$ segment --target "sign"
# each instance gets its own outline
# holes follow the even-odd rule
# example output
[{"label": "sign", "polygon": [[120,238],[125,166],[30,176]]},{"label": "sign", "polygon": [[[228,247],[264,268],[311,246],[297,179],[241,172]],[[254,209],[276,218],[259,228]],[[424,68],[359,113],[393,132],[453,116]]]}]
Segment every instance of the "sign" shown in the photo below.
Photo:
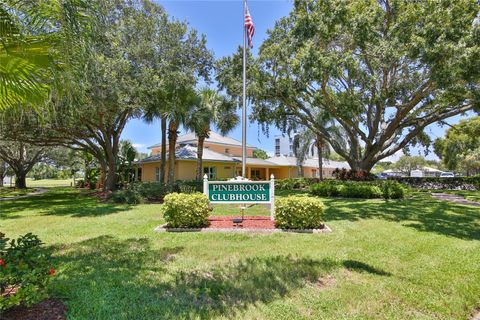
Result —
[{"label": "sign", "polygon": [[205,175],[203,189],[208,198],[211,203],[225,203],[248,204],[270,204],[271,210],[271,218],[273,221],[274,215],[274,179],[272,174],[270,181],[254,181],[242,180],[220,181],[208,181],[207,175]]},{"label": "sign", "polygon": [[270,182],[253,182],[243,181],[241,182],[226,183],[218,182],[209,182],[208,187],[208,194],[210,202],[227,203],[270,203]]}]

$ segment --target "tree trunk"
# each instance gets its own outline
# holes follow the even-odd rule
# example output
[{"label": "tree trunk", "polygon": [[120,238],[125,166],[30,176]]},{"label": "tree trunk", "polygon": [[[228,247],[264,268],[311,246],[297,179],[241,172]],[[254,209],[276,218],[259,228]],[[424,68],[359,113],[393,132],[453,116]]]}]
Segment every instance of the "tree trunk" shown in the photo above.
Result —
[{"label": "tree trunk", "polygon": [[169,146],[168,157],[169,164],[168,181],[169,186],[173,186],[174,180],[175,158],[175,147],[178,133],[177,130],[177,126],[175,122],[170,120],[169,124],[168,133]]},{"label": "tree trunk", "polygon": [[364,159],[360,160],[355,161],[355,160],[348,161],[349,165],[350,165],[351,169],[358,171],[364,171],[369,173],[375,164],[376,163],[372,160]]},{"label": "tree trunk", "polygon": [[297,167],[297,176],[299,177],[303,177],[304,175],[303,168],[304,167],[300,165],[298,166]]},{"label": "tree trunk", "polygon": [[109,191],[115,191],[117,187],[117,177],[116,173],[115,162],[113,161],[109,161],[108,166],[106,178],[104,188],[104,190]]},{"label": "tree trunk", "polygon": [[167,119],[164,115],[161,119],[161,152],[160,173],[160,182],[163,183],[165,182],[165,178],[166,158],[166,149],[167,129]]},{"label": "tree trunk", "polygon": [[196,179],[198,180],[202,180],[202,176],[203,170],[202,172],[203,154],[203,149],[205,138],[205,136],[203,135],[199,135],[198,139],[197,148],[197,152],[196,171]]},{"label": "tree trunk", "polygon": [[323,180],[323,142],[321,138],[322,137],[317,137],[316,142],[317,151],[318,155],[319,173],[319,179],[322,180]]},{"label": "tree trunk", "polygon": [[[100,164],[101,169],[100,170],[100,175],[99,180],[98,180],[103,187],[103,189],[106,184],[106,179],[107,169],[105,165],[104,164]],[[92,183],[90,179],[89,182],[90,183]]]},{"label": "tree trunk", "polygon": [[3,182],[6,175],[7,171],[6,165],[2,164],[1,163],[2,161],[0,160],[0,187],[2,187],[4,186],[4,182]]},{"label": "tree trunk", "polygon": [[19,171],[15,172],[15,174],[16,179],[15,180],[15,187],[19,189],[25,189],[27,188],[26,183],[26,173],[22,171]]},{"label": "tree trunk", "polygon": [[113,191],[117,190],[117,184],[118,180],[117,171],[117,165],[119,146],[119,140],[117,135],[113,133],[111,141],[106,144],[106,152],[107,160],[106,158],[107,170],[107,174],[104,188],[103,189],[107,191]]}]

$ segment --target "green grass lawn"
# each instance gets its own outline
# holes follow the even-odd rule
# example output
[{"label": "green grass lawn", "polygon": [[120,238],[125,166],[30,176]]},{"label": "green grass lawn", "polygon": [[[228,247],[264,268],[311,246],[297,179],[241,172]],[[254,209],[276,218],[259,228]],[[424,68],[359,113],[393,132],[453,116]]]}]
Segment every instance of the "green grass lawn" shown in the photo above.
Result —
[{"label": "green grass lawn", "polygon": [[73,179],[50,179],[34,180],[30,178],[27,178],[26,183],[28,187],[42,187],[46,188],[55,187],[62,187],[71,186],[73,183]]},{"label": "green grass lawn", "polygon": [[[60,187],[68,187],[72,185],[73,183],[73,179],[46,179],[36,180],[29,178],[26,179],[26,184],[28,188],[45,187],[43,188]],[[5,185],[5,187],[9,187],[9,185]],[[12,183],[14,183],[15,179],[14,178]]]},{"label": "green grass lawn", "polygon": [[[52,294],[67,303],[69,319],[391,319],[468,319],[474,311],[480,309],[480,210],[475,207],[432,200],[428,194],[415,194],[414,198],[402,201],[326,199],[325,221],[334,231],[329,234],[234,234],[210,233],[156,233],[152,230],[163,222],[159,203],[131,206],[100,203],[76,190],[65,188],[56,188],[38,197],[0,203],[0,230],[10,237],[29,232],[37,233],[54,251],[58,273],[52,284]],[[238,210],[224,205],[215,207],[214,214],[235,214]],[[245,214],[268,214],[268,208],[256,206]]]},{"label": "green grass lawn", "polygon": [[0,198],[8,198],[26,195],[35,191],[35,189],[33,188],[21,189],[17,189],[13,187],[1,187],[0,190]]}]

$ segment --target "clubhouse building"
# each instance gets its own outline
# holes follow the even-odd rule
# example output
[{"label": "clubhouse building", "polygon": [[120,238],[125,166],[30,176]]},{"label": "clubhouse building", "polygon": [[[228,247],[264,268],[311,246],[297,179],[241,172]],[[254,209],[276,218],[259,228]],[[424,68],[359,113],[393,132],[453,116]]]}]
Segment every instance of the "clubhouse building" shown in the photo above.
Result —
[{"label": "clubhouse building", "polygon": [[[233,138],[221,135],[212,131],[204,143],[203,158],[203,171],[211,180],[232,178],[241,175],[242,163],[241,164],[242,146],[241,142]],[[280,155],[265,160],[253,157],[253,153],[256,147],[247,144],[247,155],[246,174],[248,179],[255,180],[267,180],[272,173],[276,179],[280,179],[298,177],[298,169],[296,157]],[[175,170],[174,175],[176,180],[195,180],[197,153],[197,138],[194,133],[188,133],[177,138]],[[148,148],[152,151],[150,156],[138,162],[138,179],[142,181],[159,181],[160,175],[160,160],[161,144],[156,144]],[[303,166],[304,177],[319,177],[318,157],[305,159]],[[325,159],[323,163],[323,174],[325,178],[332,177],[332,172],[337,168],[344,168],[349,169],[348,163],[333,161]],[[165,168],[168,170],[168,160]]]}]

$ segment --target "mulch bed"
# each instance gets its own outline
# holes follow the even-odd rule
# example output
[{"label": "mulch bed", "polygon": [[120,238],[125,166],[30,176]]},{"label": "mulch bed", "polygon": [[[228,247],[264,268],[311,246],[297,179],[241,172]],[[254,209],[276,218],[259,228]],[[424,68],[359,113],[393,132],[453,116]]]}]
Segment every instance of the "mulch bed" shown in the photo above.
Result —
[{"label": "mulch bed", "polygon": [[245,216],[242,223],[234,223],[233,218],[242,218],[239,216],[212,216],[208,218],[210,223],[208,227],[202,228],[170,228],[166,225],[162,225],[154,229],[157,232],[234,232],[249,233],[251,232],[256,233],[260,232],[264,233],[283,232],[306,233],[328,233],[332,231],[328,226],[324,225],[319,229],[300,229],[302,230],[293,229],[285,230],[276,228],[274,222],[270,220],[270,216]]},{"label": "mulch bed", "polygon": [[214,229],[223,228],[237,228],[241,227],[245,228],[268,229],[275,229],[274,221],[273,221],[267,216],[245,216],[242,223],[238,224],[234,224],[232,219],[235,217],[229,216],[215,216],[208,218],[210,225],[208,228],[216,228]]},{"label": "mulch bed", "polygon": [[5,313],[0,315],[0,319],[5,320],[66,320],[66,307],[60,300],[51,298],[41,302],[34,305],[30,307],[26,307],[22,306],[12,308]]}]

